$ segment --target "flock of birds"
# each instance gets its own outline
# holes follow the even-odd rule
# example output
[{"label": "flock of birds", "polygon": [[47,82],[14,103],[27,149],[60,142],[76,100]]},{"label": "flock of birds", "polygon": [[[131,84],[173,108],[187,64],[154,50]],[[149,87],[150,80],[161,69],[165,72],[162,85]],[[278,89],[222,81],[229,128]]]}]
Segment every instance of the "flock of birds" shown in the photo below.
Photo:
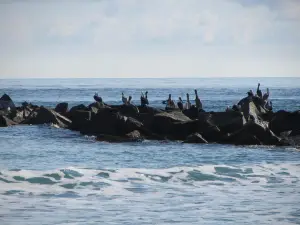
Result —
[{"label": "flock of birds", "polygon": [[[172,95],[170,93],[168,99],[164,101],[161,103],[166,105],[166,109],[172,109],[179,108],[180,110],[184,110],[192,108],[195,108],[199,110],[197,111],[203,111],[203,105],[198,95],[198,94],[197,90],[194,90],[195,96],[195,105],[192,105],[190,101],[190,97],[188,93],[187,92],[186,97],[187,99],[185,104],[184,104],[182,99],[180,96],[176,106],[174,99],[173,101],[172,99]],[[269,110],[272,110],[272,102],[268,100],[270,93],[269,94],[269,89],[267,87],[267,92],[263,94],[261,90],[260,89],[260,83],[258,83],[257,92],[255,96],[252,90],[246,93],[249,95],[247,97],[242,99],[238,104],[233,106],[232,108],[228,107],[227,107],[226,111],[232,111],[230,110],[238,111],[241,109],[240,108],[246,101],[253,100],[253,98],[257,98],[263,107]],[[148,91],[146,91],[145,94],[142,91],[140,99],[141,103],[141,106],[145,106],[149,105],[148,96]],[[132,100],[132,96],[126,97],[125,96],[123,92],[122,93],[122,101],[124,105],[132,105],[131,100]],[[103,102],[102,98],[97,94],[99,93],[95,93],[94,98],[95,102],[103,103]]]}]

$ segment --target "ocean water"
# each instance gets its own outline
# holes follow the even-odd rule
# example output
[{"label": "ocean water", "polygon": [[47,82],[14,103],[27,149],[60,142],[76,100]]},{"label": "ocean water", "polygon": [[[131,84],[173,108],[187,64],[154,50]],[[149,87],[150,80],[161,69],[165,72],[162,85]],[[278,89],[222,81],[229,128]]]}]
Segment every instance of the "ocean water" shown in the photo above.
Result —
[{"label": "ocean water", "polygon": [[[76,132],[43,125],[41,126],[17,126],[0,129],[0,224],[139,224],[300,224],[300,150],[292,147],[238,146],[211,144],[206,145],[182,144],[178,142],[145,141],[141,143],[129,143],[113,144],[95,141],[93,137],[83,136]],[[161,101],[166,99],[170,92],[176,100],[180,95],[184,98],[188,91],[193,99],[193,91],[196,87],[206,110],[223,111],[227,106],[236,103],[250,89],[255,90],[259,81],[264,92],[268,86],[274,109],[300,110],[300,78],[207,78],[203,79],[58,79],[0,80],[0,95],[7,92],[17,104],[27,101],[40,105],[54,107],[58,102],[67,101],[71,106],[82,103],[87,104],[92,103],[94,92],[98,92],[107,103],[116,104],[121,103],[121,92],[131,96],[138,105],[140,92],[148,89],[150,104],[157,107],[163,107]]]}]

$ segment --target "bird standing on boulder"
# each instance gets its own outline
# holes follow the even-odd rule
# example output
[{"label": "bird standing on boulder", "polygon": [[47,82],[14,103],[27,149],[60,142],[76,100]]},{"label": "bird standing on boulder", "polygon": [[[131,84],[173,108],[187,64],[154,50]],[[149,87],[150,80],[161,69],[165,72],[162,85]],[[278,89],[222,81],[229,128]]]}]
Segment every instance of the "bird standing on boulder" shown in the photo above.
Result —
[{"label": "bird standing on boulder", "polygon": [[122,100],[123,104],[127,104],[127,100],[128,101],[126,97],[125,98],[123,91],[122,94]]},{"label": "bird standing on boulder", "polygon": [[260,89],[260,83],[258,83],[257,92],[257,96],[260,98],[264,97],[262,95],[262,91]]},{"label": "bird standing on boulder", "polygon": [[101,103],[103,102],[101,97],[97,95],[99,94],[97,93],[95,93],[94,98],[95,101]]},{"label": "bird standing on boulder", "polygon": [[269,88],[267,88],[267,94],[266,92],[263,96],[263,100],[266,101],[268,100],[269,96]]},{"label": "bird standing on boulder", "polygon": [[131,104],[132,96],[129,96],[129,97],[126,104],[129,105]]},{"label": "bird standing on boulder", "polygon": [[185,109],[190,109],[191,107],[190,98],[189,100],[189,95],[187,92],[186,97],[187,95],[187,101],[185,105]]},{"label": "bird standing on boulder", "polygon": [[147,97],[148,92],[146,90],[145,95],[145,97],[142,91],[141,98],[141,106],[143,106],[143,107],[149,104]]},{"label": "bird standing on boulder", "polygon": [[202,110],[202,103],[198,96],[197,90],[195,90],[195,97],[196,95],[195,99],[196,107],[198,110],[198,111]]},{"label": "bird standing on boulder", "polygon": [[177,105],[180,110],[183,110],[183,102],[180,96],[179,99],[179,103],[178,101]]}]

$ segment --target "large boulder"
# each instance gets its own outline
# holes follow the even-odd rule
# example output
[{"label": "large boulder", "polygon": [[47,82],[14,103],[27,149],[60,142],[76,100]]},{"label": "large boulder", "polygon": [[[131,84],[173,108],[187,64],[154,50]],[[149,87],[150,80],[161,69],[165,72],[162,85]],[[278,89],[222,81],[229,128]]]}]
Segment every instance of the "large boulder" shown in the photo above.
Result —
[{"label": "large boulder", "polygon": [[78,110],[83,110],[88,111],[89,109],[89,108],[82,104],[75,106],[70,109],[70,112]]},{"label": "large boulder", "polygon": [[191,107],[190,109],[186,109],[182,111],[184,114],[185,115],[191,119],[196,119],[198,118],[199,110],[195,107]]},{"label": "large boulder", "polygon": [[92,134],[94,135],[103,134],[121,136],[131,132],[135,130],[144,131],[144,129],[143,124],[135,119],[130,117],[124,116],[118,112],[114,112],[116,111],[113,109],[106,108],[102,109],[99,109],[97,114],[88,123],[81,131],[85,134]]},{"label": "large boulder", "polygon": [[110,135],[106,134],[101,134],[97,136],[96,140],[99,141],[114,143],[129,142],[138,142],[143,140],[143,139],[139,131],[133,131],[123,136]]},{"label": "large boulder", "polygon": [[89,122],[91,119],[91,111],[83,110],[73,110],[69,112],[68,113],[68,117],[72,122],[70,129],[73,130],[80,131],[88,126]]},{"label": "large boulder", "polygon": [[191,119],[184,115],[182,112],[178,111],[173,111],[171,112],[165,112],[154,115],[153,120],[153,126],[152,128],[155,133],[162,134],[171,134],[172,132],[173,127],[173,123],[178,122],[186,122],[191,121]]},{"label": "large boulder", "polygon": [[138,108],[141,115],[141,113],[154,115],[156,114],[164,112],[160,109],[159,109],[145,105],[146,106],[138,106]]},{"label": "large boulder", "polygon": [[228,134],[224,134],[219,128],[219,127],[213,124],[209,121],[202,120],[198,120],[197,123],[197,132],[203,136],[208,142],[216,142],[218,143],[222,141],[225,135],[226,137],[227,135]]},{"label": "large boulder", "polygon": [[264,103],[260,98],[253,96],[255,97],[249,98],[245,98],[240,101],[239,104],[241,106],[241,110],[246,120],[246,121],[253,120],[255,121],[262,120],[267,112],[265,108],[263,107]]},{"label": "large boulder", "polygon": [[72,122],[67,118],[63,116],[51,109],[43,107],[40,107],[37,111],[33,111],[26,120],[21,123],[26,124],[30,124],[34,125],[45,124],[53,124],[57,125],[62,128],[67,128],[71,126]]},{"label": "large boulder", "polygon": [[6,110],[10,108],[11,110],[15,109],[16,106],[15,105],[13,101],[12,100],[9,95],[5,94],[0,98],[0,110]]},{"label": "large boulder", "polygon": [[242,113],[233,111],[228,111],[230,112],[221,112],[199,113],[198,117],[200,122],[201,121],[206,121],[210,124],[216,126],[224,133],[231,133],[241,129],[246,122],[244,118]]},{"label": "large boulder", "polygon": [[194,120],[189,120],[191,121],[177,122],[172,122],[170,126],[170,130],[167,136],[169,137],[167,138],[178,140],[184,140],[190,135],[197,132],[198,130],[198,121]]},{"label": "large boulder", "polygon": [[291,136],[294,136],[299,134],[300,128],[300,111],[291,112],[287,112],[287,111],[282,110],[277,112],[276,112],[273,117],[269,124],[269,127],[275,134],[280,135],[280,133],[287,131],[291,131]]},{"label": "large boulder", "polygon": [[0,116],[0,127],[6,127],[14,125],[16,125],[16,123],[5,116],[1,115]]},{"label": "large boulder", "polygon": [[186,143],[208,143],[199,133],[195,133],[190,135],[187,137],[187,139],[183,142]]},{"label": "large boulder", "polygon": [[24,120],[28,118],[32,111],[33,110],[28,107],[30,106],[25,106],[27,107],[17,107],[16,110],[10,113],[10,118],[15,122],[19,124],[23,122]]},{"label": "large boulder", "polygon": [[126,104],[122,105],[121,105],[119,109],[119,111],[122,115],[129,116],[135,118],[138,116],[139,112],[139,111],[138,107],[132,104],[124,105]]},{"label": "large boulder", "polygon": [[267,145],[283,145],[283,143],[280,138],[275,135],[267,126],[266,124],[262,123],[257,123],[253,121],[250,121],[246,124],[245,124],[243,128],[229,135],[225,142],[233,144],[246,145],[260,145],[258,144]]},{"label": "large boulder", "polygon": [[68,104],[67,102],[63,102],[56,105],[58,106],[55,107],[55,111],[63,115],[65,115],[68,111]]}]

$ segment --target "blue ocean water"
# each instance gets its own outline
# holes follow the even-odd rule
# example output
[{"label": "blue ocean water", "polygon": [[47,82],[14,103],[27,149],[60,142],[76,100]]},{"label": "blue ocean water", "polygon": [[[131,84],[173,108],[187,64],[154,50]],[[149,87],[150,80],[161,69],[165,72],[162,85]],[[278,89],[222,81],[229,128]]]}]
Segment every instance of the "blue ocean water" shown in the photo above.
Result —
[{"label": "blue ocean water", "polygon": [[[300,224],[300,150],[290,147],[238,146],[212,144],[204,145],[182,144],[178,142],[145,141],[141,143],[111,144],[95,141],[93,137],[83,136],[76,132],[43,125],[44,126],[18,126],[0,129],[0,224],[145,224]],[[81,103],[88,104],[92,102],[94,92],[98,92],[107,103],[116,104],[121,103],[121,92],[133,96],[133,100],[138,104],[141,91],[149,90],[150,105],[163,108],[161,101],[166,99],[170,92],[174,98],[184,97],[188,91],[193,97],[193,90],[197,88],[205,110],[224,111],[227,105],[235,104],[250,89],[255,90],[259,81],[264,92],[268,86],[271,92],[270,97],[275,109],[300,110],[300,78],[202,78],[200,79],[52,79],[0,80],[0,95],[7,92],[18,105],[25,100],[40,105],[54,107],[58,102],[66,101],[73,105]]]}]

